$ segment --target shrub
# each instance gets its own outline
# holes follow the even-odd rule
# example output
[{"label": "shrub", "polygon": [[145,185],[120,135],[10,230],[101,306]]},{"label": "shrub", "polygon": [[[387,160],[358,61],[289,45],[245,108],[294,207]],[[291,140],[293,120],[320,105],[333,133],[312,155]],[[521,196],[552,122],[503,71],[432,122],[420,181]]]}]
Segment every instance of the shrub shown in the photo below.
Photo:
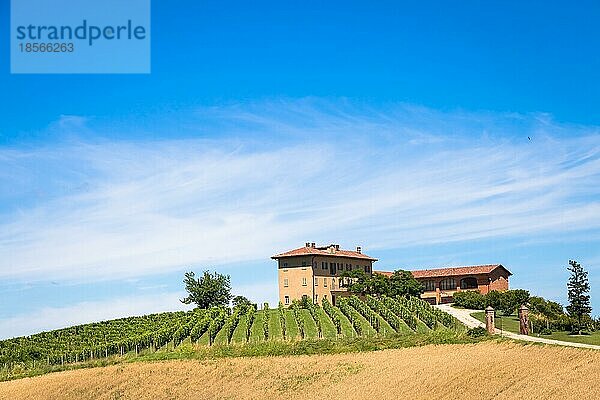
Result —
[{"label": "shrub", "polygon": [[481,327],[476,327],[474,328],[470,328],[467,330],[467,334],[468,336],[473,338],[482,337],[487,335],[487,331],[485,328]]},{"label": "shrub", "polygon": [[454,303],[457,306],[469,309],[474,309],[481,310],[485,309],[486,305],[486,297],[478,292],[472,291],[462,291],[456,293],[453,295]]},{"label": "shrub", "polygon": [[263,332],[264,340],[268,340],[269,338],[269,315],[270,317],[269,310],[269,304],[265,302],[264,304],[263,311],[263,323],[262,328],[263,326]]},{"label": "shrub", "polygon": [[336,328],[337,333],[339,336],[342,332],[341,327],[341,321],[339,317],[336,313],[335,310],[330,302],[325,298],[322,301],[322,305],[323,309],[332,321]]}]

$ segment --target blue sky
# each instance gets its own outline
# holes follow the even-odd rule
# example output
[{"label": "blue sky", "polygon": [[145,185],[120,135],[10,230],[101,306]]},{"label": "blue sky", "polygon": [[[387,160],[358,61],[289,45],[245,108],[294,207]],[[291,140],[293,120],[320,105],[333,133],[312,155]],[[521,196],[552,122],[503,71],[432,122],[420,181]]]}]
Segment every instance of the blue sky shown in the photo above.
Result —
[{"label": "blue sky", "polygon": [[312,241],[362,247],[376,258],[380,269],[435,267],[481,263],[502,263],[514,273],[511,284],[565,303],[568,259],[577,259],[589,270],[595,315],[600,307],[600,75],[597,22],[600,10],[594,2],[568,3],[551,2],[443,3],[281,3],[165,2],[152,2],[152,73],[148,75],[9,75],[9,2],[1,3],[0,84],[0,338],[92,320],[181,308],[183,270],[211,268],[231,274],[235,291],[259,301],[276,301],[276,273],[271,254]]}]

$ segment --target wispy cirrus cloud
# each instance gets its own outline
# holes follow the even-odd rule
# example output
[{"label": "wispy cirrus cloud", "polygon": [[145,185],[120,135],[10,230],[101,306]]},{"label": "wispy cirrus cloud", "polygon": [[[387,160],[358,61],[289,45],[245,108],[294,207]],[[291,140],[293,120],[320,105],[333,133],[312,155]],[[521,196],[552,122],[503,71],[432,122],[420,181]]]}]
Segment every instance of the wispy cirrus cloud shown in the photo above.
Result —
[{"label": "wispy cirrus cloud", "polygon": [[[294,101],[288,100],[197,110],[189,115],[187,130],[197,130],[205,139],[189,138],[169,139],[168,131],[154,136],[160,139],[128,141],[93,138],[64,141],[60,145],[23,149],[0,149],[0,170],[15,170],[16,174],[1,174],[2,186],[22,188],[20,193],[0,207],[0,280],[35,276],[41,279],[112,279],[166,272],[185,265],[207,263],[215,264],[263,259],[280,250],[308,240],[354,244],[358,241],[372,249],[389,249],[418,245],[498,237],[549,236],[559,232],[587,232],[600,230],[600,144],[598,128],[559,124],[544,115],[444,112],[406,105],[391,105],[377,108],[349,102],[310,99]],[[41,191],[32,199],[27,194],[33,186]]]}]

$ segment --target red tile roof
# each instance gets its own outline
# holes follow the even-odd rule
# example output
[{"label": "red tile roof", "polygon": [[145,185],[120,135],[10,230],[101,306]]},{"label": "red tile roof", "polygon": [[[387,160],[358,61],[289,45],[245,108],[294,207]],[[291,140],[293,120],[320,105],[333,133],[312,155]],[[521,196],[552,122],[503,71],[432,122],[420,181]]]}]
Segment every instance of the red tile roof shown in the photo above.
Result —
[{"label": "red tile roof", "polygon": [[333,253],[328,250],[328,247],[307,247],[303,247],[292,250],[272,256],[271,258],[274,259],[297,256],[307,255],[330,256],[350,258],[360,259],[374,261],[378,260],[369,256],[365,254],[354,251],[346,250],[339,249],[334,251]]},{"label": "red tile roof", "polygon": [[[500,264],[491,264],[489,265],[467,266],[463,266],[446,268],[418,270],[410,271],[415,278],[427,278],[453,276],[475,275],[480,274],[489,274],[497,268],[502,268],[507,271],[509,275],[513,274]],[[379,273],[389,277],[394,273],[386,271],[374,271],[374,273]]]}]

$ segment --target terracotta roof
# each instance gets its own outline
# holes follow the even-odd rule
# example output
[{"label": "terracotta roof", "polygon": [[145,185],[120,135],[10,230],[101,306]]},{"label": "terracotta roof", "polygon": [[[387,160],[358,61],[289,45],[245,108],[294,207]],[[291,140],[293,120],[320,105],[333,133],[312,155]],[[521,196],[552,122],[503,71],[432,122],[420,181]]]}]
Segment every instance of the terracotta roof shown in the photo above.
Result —
[{"label": "terracotta roof", "polygon": [[[464,266],[445,268],[418,270],[413,270],[411,272],[415,278],[427,278],[451,276],[476,275],[479,274],[489,274],[497,268],[502,268],[507,271],[509,275],[513,274],[500,264],[490,264],[488,265],[468,266]],[[379,273],[389,277],[394,273],[386,271],[374,271],[375,273]]]},{"label": "terracotta roof", "polygon": [[351,258],[367,260],[374,261],[378,260],[369,256],[365,254],[354,251],[339,249],[334,251],[333,253],[328,250],[328,247],[305,247],[307,246],[299,248],[275,255],[270,258],[275,259],[296,256],[309,255],[330,256]]}]

